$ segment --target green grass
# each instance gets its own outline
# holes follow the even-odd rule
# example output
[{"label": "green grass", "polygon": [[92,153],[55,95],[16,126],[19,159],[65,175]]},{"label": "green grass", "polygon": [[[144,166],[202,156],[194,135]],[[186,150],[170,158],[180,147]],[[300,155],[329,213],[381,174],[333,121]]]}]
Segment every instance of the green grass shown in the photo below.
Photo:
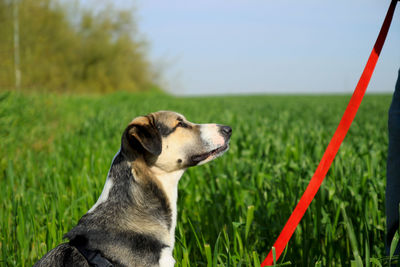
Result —
[{"label": "green grass", "polygon": [[[62,237],[96,201],[101,192],[112,158],[119,148],[121,132],[133,117],[162,109],[174,110],[183,114],[191,121],[200,123],[215,122],[232,126],[233,132],[230,151],[220,158],[206,165],[189,169],[180,181],[178,206],[179,210],[174,255],[178,266],[258,266],[263,261],[308,183],[343,113],[350,96],[261,96],[178,98],[155,94],[140,95],[122,93],[100,96],[78,96],[34,94],[29,96],[3,92],[0,96],[0,261],[5,266],[29,266],[62,241]],[[387,112],[391,97],[387,95],[367,95],[351,128],[322,186],[278,262],[301,266],[356,266],[361,263],[366,266],[378,266],[388,264],[384,254],[385,217],[384,210],[387,139]]]}]

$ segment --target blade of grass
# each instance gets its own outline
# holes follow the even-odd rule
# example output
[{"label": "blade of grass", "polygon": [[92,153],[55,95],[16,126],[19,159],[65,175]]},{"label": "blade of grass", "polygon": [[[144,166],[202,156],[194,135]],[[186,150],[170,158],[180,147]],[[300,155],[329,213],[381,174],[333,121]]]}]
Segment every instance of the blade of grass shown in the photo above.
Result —
[{"label": "blade of grass", "polygon": [[245,238],[247,244],[248,232],[249,234],[251,224],[254,218],[254,212],[255,208],[252,204],[251,206],[248,206],[246,219],[245,232]]},{"label": "blade of grass", "polygon": [[399,242],[399,232],[398,229],[395,233],[395,234],[391,242],[390,248],[389,259],[389,266],[391,266],[391,262],[394,255],[396,249]]}]

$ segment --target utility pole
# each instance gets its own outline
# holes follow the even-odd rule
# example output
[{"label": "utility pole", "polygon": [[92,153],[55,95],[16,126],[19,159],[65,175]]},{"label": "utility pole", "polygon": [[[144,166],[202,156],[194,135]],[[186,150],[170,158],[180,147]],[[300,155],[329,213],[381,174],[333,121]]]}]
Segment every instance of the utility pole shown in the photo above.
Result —
[{"label": "utility pole", "polygon": [[15,89],[20,91],[21,81],[20,58],[19,49],[19,15],[18,4],[18,0],[13,0],[13,10],[14,30],[14,58],[15,78]]}]

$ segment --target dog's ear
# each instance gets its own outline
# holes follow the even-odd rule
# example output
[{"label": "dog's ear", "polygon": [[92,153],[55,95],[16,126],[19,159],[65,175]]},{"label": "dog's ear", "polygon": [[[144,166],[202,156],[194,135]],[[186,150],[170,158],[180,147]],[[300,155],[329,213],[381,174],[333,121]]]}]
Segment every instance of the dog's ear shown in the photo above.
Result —
[{"label": "dog's ear", "polygon": [[142,116],[137,118],[136,118],[131,122],[127,128],[126,133],[128,141],[131,146],[136,146],[138,142],[142,148],[151,154],[157,156],[161,154],[162,147],[161,138],[158,130],[155,125],[153,117],[149,116]]}]

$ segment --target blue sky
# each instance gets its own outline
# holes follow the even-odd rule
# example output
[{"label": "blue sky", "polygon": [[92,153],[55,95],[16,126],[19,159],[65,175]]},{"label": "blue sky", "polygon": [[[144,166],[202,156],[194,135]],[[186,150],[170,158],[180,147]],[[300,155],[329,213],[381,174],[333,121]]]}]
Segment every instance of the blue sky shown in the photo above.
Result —
[{"label": "blue sky", "polygon": [[[390,2],[389,0],[368,0],[304,1],[282,0],[277,1],[261,0],[232,0],[228,1],[216,0],[187,1],[177,0],[161,1],[149,0],[134,1],[139,29],[149,42],[149,56],[155,67],[162,71],[163,86],[173,93],[179,95],[268,93],[352,93],[361,74],[377,36]],[[400,5],[398,5],[387,40],[367,92],[392,92],[400,65]],[[118,7],[128,6],[127,1],[116,1]]]}]

